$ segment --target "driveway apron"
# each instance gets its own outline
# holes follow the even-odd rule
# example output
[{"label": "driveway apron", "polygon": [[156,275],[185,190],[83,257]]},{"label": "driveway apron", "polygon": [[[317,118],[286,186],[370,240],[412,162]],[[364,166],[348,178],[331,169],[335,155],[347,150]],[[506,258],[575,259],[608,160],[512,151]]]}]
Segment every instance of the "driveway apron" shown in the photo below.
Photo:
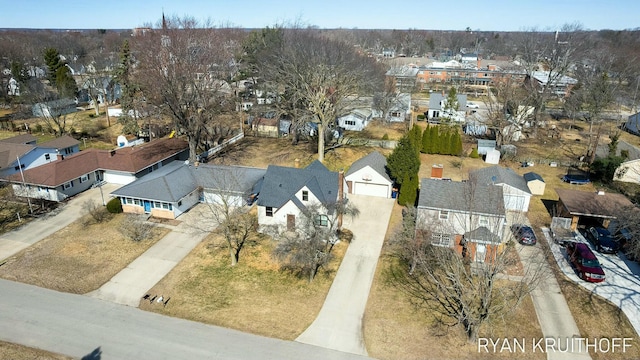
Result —
[{"label": "driveway apron", "polygon": [[352,231],[354,235],[353,241],[349,245],[320,313],[314,321],[295,341],[350,353],[363,355],[367,355],[362,332],[362,321],[371,286],[387,229],[390,216],[393,208],[394,200],[360,195],[349,195],[349,199],[360,211],[360,215],[354,219],[345,218],[344,227]]}]

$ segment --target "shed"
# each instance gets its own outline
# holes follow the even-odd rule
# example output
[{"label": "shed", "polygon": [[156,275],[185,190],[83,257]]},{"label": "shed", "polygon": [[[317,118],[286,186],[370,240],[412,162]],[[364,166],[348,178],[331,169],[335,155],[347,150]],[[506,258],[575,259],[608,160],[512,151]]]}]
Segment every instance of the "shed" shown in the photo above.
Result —
[{"label": "shed", "polygon": [[627,122],[623,125],[623,129],[632,134],[640,136],[640,113],[635,113],[637,114],[630,115],[628,118]]},{"label": "shed", "polygon": [[487,150],[485,157],[485,163],[494,164],[498,164],[500,159],[500,155],[501,155],[500,151],[495,149],[490,149],[492,150]]},{"label": "shed", "polygon": [[345,179],[347,184],[348,192],[352,194],[375,196],[387,198],[391,198],[392,188],[393,183],[386,171],[387,160],[385,156],[378,152],[374,151],[366,156],[354,162],[345,175]]},{"label": "shed", "polygon": [[545,190],[546,185],[544,180],[539,174],[532,172],[527,172],[523,176],[532,195],[543,195]]},{"label": "shed", "polygon": [[481,155],[486,155],[489,150],[495,150],[496,146],[496,140],[492,140],[478,139],[478,154]]}]

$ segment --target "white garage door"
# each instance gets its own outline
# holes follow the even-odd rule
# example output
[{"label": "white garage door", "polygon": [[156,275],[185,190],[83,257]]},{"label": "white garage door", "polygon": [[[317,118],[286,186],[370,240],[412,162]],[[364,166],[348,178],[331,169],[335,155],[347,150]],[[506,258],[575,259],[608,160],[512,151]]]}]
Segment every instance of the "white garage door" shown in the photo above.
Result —
[{"label": "white garage door", "polygon": [[371,183],[365,182],[355,182],[355,186],[354,193],[360,195],[365,195],[383,197],[387,198],[388,190],[388,185]]}]

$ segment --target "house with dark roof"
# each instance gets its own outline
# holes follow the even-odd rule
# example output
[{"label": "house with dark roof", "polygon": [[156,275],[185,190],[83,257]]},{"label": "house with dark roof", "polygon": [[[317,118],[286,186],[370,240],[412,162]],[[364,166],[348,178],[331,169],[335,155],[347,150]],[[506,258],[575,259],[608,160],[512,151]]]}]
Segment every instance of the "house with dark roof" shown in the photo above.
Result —
[{"label": "house with dark roof", "polygon": [[528,210],[532,194],[524,178],[509,168],[502,167],[498,165],[476,170],[469,173],[470,181],[480,184],[487,185],[493,185],[503,187],[504,205],[506,210],[526,212]]},{"label": "house with dark roof", "polygon": [[172,139],[162,139],[132,147],[119,148],[114,150],[89,149],[69,156],[59,155],[56,160],[9,176],[2,180],[12,184],[15,195],[42,199],[59,202],[88,189],[101,181],[118,184],[126,184],[158,169],[174,160],[186,160],[188,156],[188,144],[183,140],[174,138]]},{"label": "house with dark roof", "polygon": [[387,160],[385,156],[378,152],[374,151],[354,162],[345,174],[345,180],[347,185],[348,193],[351,194],[375,196],[387,198],[391,198],[393,182],[390,178],[387,172]]},{"label": "house with dark roof", "polygon": [[[346,185],[340,174],[329,170],[320,162],[316,160],[305,168],[294,168],[271,165],[266,170],[257,202],[259,231],[266,231],[266,229],[274,227],[280,229],[294,229],[296,225],[296,220],[307,207],[313,205],[326,205],[335,203],[339,200],[340,196],[344,197],[343,190]],[[328,209],[326,215],[330,215]]]},{"label": "house with dark roof", "polygon": [[457,182],[423,178],[421,184],[417,208],[416,235],[424,237],[433,245],[438,246],[451,247],[463,256],[468,257],[471,261],[482,262],[491,258],[502,247],[508,238],[505,233],[506,217],[502,187],[478,183],[466,182]]},{"label": "house with dark roof", "polygon": [[244,206],[252,196],[259,192],[258,188],[265,173],[265,169],[237,166],[229,166],[202,164],[196,165],[181,161],[174,161],[157,170],[138,179],[112,192],[111,195],[120,199],[123,211],[128,213],[147,214],[160,218],[174,219],[200,202],[209,203],[222,203],[232,206]]},{"label": "house with dark roof", "polygon": [[16,173],[22,168],[22,170],[30,169],[56,160],[58,155],[69,155],[79,152],[79,142],[73,138],[65,135],[43,143],[37,144],[35,136],[28,134],[23,134],[14,137],[0,140],[0,178],[4,178]]}]

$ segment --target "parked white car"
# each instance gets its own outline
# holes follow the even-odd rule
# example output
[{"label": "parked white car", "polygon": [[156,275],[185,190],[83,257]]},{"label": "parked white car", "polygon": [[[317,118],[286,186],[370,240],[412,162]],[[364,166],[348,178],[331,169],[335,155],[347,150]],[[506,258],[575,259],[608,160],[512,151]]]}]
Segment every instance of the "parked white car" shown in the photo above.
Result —
[{"label": "parked white car", "polygon": [[479,105],[475,103],[471,102],[467,102],[467,108],[470,109],[479,109]]}]

